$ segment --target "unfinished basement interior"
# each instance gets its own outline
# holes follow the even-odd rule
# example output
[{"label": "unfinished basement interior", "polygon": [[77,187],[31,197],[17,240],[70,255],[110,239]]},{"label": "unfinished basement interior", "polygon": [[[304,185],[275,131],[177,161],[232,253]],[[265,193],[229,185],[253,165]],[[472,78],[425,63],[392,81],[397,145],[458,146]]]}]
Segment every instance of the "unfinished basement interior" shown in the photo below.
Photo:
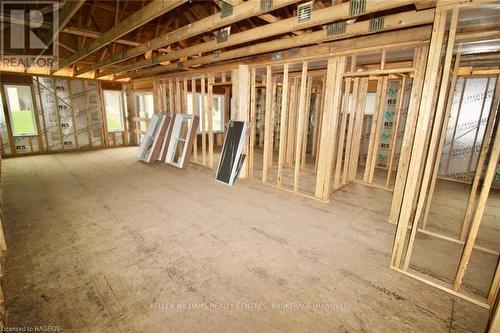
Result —
[{"label": "unfinished basement interior", "polygon": [[7,332],[444,332],[500,333],[500,0],[0,0],[0,330]]}]

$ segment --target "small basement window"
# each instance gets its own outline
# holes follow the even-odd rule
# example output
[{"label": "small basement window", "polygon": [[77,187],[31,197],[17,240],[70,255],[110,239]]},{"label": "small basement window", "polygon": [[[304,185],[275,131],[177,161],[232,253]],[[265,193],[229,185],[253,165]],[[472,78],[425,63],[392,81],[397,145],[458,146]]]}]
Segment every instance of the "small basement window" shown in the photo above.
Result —
[{"label": "small basement window", "polygon": [[107,127],[108,132],[119,132],[124,131],[123,116],[123,104],[122,95],[121,91],[111,90],[103,90],[105,108]]},{"label": "small basement window", "polygon": [[9,117],[13,135],[16,136],[34,136],[38,135],[35,117],[35,113],[32,95],[31,86],[27,85],[4,85],[8,107]]},{"label": "small basement window", "polygon": [[[224,95],[212,94],[212,131],[215,133],[220,133],[224,131]],[[201,105],[202,100],[202,96],[199,92],[195,94],[194,109],[193,113],[193,102],[192,93],[187,93],[187,102],[188,114],[194,114],[200,116],[200,119],[198,127],[198,134],[202,133],[202,122],[200,114]],[[205,131],[209,132],[208,131],[208,112],[207,114],[207,118],[205,122]],[[205,105],[207,105],[208,97],[209,96],[205,96]]]}]

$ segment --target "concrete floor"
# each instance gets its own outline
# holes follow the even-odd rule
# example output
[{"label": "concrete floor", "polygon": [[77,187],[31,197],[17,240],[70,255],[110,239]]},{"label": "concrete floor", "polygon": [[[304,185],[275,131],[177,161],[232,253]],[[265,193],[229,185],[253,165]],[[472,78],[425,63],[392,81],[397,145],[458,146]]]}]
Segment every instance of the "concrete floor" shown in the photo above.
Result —
[{"label": "concrete floor", "polygon": [[[147,165],[135,159],[136,148],[122,148],[102,151],[17,158],[4,160],[4,225],[9,248],[7,253],[5,287],[8,326],[59,325],[68,332],[484,332],[488,311],[388,269],[394,226],[386,222],[388,192],[356,184],[334,194],[331,203],[325,204],[283,192],[253,181],[241,181],[231,188],[215,182],[211,173],[198,167],[181,170],[163,165]],[[280,309],[273,308],[273,304],[282,304]]]}]

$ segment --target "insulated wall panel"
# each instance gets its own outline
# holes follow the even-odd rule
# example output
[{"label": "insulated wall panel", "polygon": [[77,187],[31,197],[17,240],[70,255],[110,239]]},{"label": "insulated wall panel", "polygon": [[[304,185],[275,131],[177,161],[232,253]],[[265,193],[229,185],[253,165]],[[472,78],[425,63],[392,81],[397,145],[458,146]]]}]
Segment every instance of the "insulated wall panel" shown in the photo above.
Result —
[{"label": "insulated wall panel", "polygon": [[61,136],[62,132],[60,129],[59,120],[56,104],[56,98],[52,78],[44,77],[39,77],[38,80],[39,84],[41,105],[43,109],[43,113],[45,122],[45,128],[47,132],[47,138],[49,151],[57,151],[63,149]]},{"label": "insulated wall panel", "polygon": [[88,95],[88,110],[90,117],[90,125],[92,145],[94,147],[103,147],[103,132],[102,125],[99,108],[98,87],[96,81],[86,81],[87,83],[86,91]]},{"label": "insulated wall panel", "polygon": [[55,87],[57,99],[57,107],[59,111],[60,122],[62,130],[63,138],[63,142],[64,150],[71,150],[77,148],[75,134],[75,127],[73,123],[73,117],[72,108],[69,91],[68,81],[65,79],[55,78]]},{"label": "insulated wall panel", "polygon": [[2,143],[2,154],[5,155],[10,155],[12,152],[9,141],[8,131],[4,114],[3,104],[3,100],[0,94],[0,136]]},{"label": "insulated wall panel", "polygon": [[495,78],[481,77],[458,78],[453,97],[450,117],[447,126],[446,136],[440,163],[439,176],[469,182],[473,179],[476,170],[478,157],[492,101],[495,82]]},{"label": "insulated wall panel", "polygon": [[36,110],[36,114],[38,119],[38,126],[39,124],[38,132],[41,138],[42,146],[43,147],[39,147],[39,151],[46,151],[47,143],[45,124],[43,117],[43,109],[41,105],[39,86],[38,82],[37,77],[33,77],[32,82],[34,97],[34,101]]},{"label": "insulated wall panel", "polygon": [[84,82],[81,80],[70,80],[71,102],[74,114],[75,123],[75,127],[77,135],[79,148],[86,148],[90,147],[89,140],[88,119],[87,98],[84,87]]}]

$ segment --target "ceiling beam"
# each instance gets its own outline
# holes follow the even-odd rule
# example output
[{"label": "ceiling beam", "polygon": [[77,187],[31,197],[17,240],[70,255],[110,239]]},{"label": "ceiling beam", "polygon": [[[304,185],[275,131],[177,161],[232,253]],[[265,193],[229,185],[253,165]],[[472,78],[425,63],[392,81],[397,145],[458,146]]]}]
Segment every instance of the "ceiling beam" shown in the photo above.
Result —
[{"label": "ceiling beam", "polygon": [[[116,77],[117,79],[127,77],[149,76],[188,67],[216,62],[248,56],[271,52],[335,40],[349,38],[356,36],[369,34],[374,32],[370,31],[370,25],[369,21],[360,22],[348,25],[344,33],[328,36],[325,31],[308,32],[302,35],[253,45],[224,52],[217,56],[212,55],[196,58],[180,63],[175,63],[170,65],[154,67],[154,68],[130,75],[125,74]],[[434,18],[434,9],[427,10],[418,12],[414,11],[384,16],[384,25],[382,29],[375,32],[387,31],[405,28],[432,23]]]},{"label": "ceiling beam", "polygon": [[[257,16],[258,17],[269,23],[273,23],[279,21],[280,19],[271,14],[265,14]],[[243,0],[221,0],[224,2],[232,6],[236,6],[244,2]],[[215,2],[218,4],[218,1]]]},{"label": "ceiling beam", "polygon": [[94,65],[86,67],[76,73],[78,75],[120,62],[136,57],[152,50],[167,46],[174,43],[203,33],[215,29],[240,21],[253,16],[259,15],[297,2],[301,0],[276,0],[272,1],[272,7],[266,10],[261,9],[260,0],[249,0],[233,8],[233,14],[222,18],[220,12],[199,20],[193,23],[154,39],[147,42],[122,54],[117,55],[103,62],[99,62]]},{"label": "ceiling beam", "polygon": [[[200,44],[184,49],[173,51],[165,55],[154,58],[137,61],[132,65],[125,65],[97,74],[97,77],[100,77],[146,67],[192,55],[218,50],[233,46],[283,34],[296,30],[304,29],[340,20],[344,20],[361,15],[364,15],[383,10],[387,10],[404,5],[410,4],[414,2],[410,0],[396,0],[388,1],[368,0],[366,6],[366,11],[358,15],[351,15],[349,11],[350,6],[349,3],[343,3],[314,11],[310,19],[299,23],[297,16],[295,16],[239,33],[231,34],[226,42],[218,42],[215,40]],[[326,32],[324,29],[321,33],[326,36]]]},{"label": "ceiling beam", "polygon": [[67,24],[85,2],[85,0],[67,0],[63,8],[59,10],[59,22],[58,26],[52,26],[52,28],[48,30],[47,34],[44,38],[44,43],[49,46],[53,41],[59,34],[60,32]]},{"label": "ceiling beam", "polygon": [[186,2],[188,0],[162,0],[160,1],[153,1],[135,13],[126,18],[110,30],[105,33],[99,38],[95,40],[88,46],[66,59],[61,60],[60,65],[61,69],[70,65],[100,49],[124,35],[132,31],[158,17],[168,12]]},{"label": "ceiling beam", "polygon": [[[62,33],[73,34],[71,35],[81,36],[94,39],[101,38],[102,34],[98,32],[79,28],[73,27],[67,27],[63,29]],[[131,46],[138,46],[142,44],[134,41],[123,39],[118,39],[112,42],[114,43],[121,44]],[[169,52],[169,50],[165,49],[161,48],[163,49],[158,49],[159,51],[164,52]]]},{"label": "ceiling beam", "polygon": [[[295,61],[303,61],[317,59],[323,59],[326,57],[340,55],[348,55],[361,52],[371,53],[396,47],[405,47],[412,48],[416,45],[421,45],[428,44],[431,33],[431,25],[409,29],[383,32],[374,35],[360,36],[343,40],[318,44],[301,48],[295,51],[283,51],[284,57],[282,60],[272,60],[270,53],[262,54],[258,56],[251,56],[230,61],[212,66],[193,69],[189,71],[189,74],[196,75],[216,71],[220,71],[220,68],[229,68],[234,67],[238,64],[257,64],[264,67],[268,65],[277,66]],[[155,76],[155,79],[160,79],[178,77],[180,73],[170,73],[159,76]],[[135,80],[139,82],[152,79],[149,76]]]}]

